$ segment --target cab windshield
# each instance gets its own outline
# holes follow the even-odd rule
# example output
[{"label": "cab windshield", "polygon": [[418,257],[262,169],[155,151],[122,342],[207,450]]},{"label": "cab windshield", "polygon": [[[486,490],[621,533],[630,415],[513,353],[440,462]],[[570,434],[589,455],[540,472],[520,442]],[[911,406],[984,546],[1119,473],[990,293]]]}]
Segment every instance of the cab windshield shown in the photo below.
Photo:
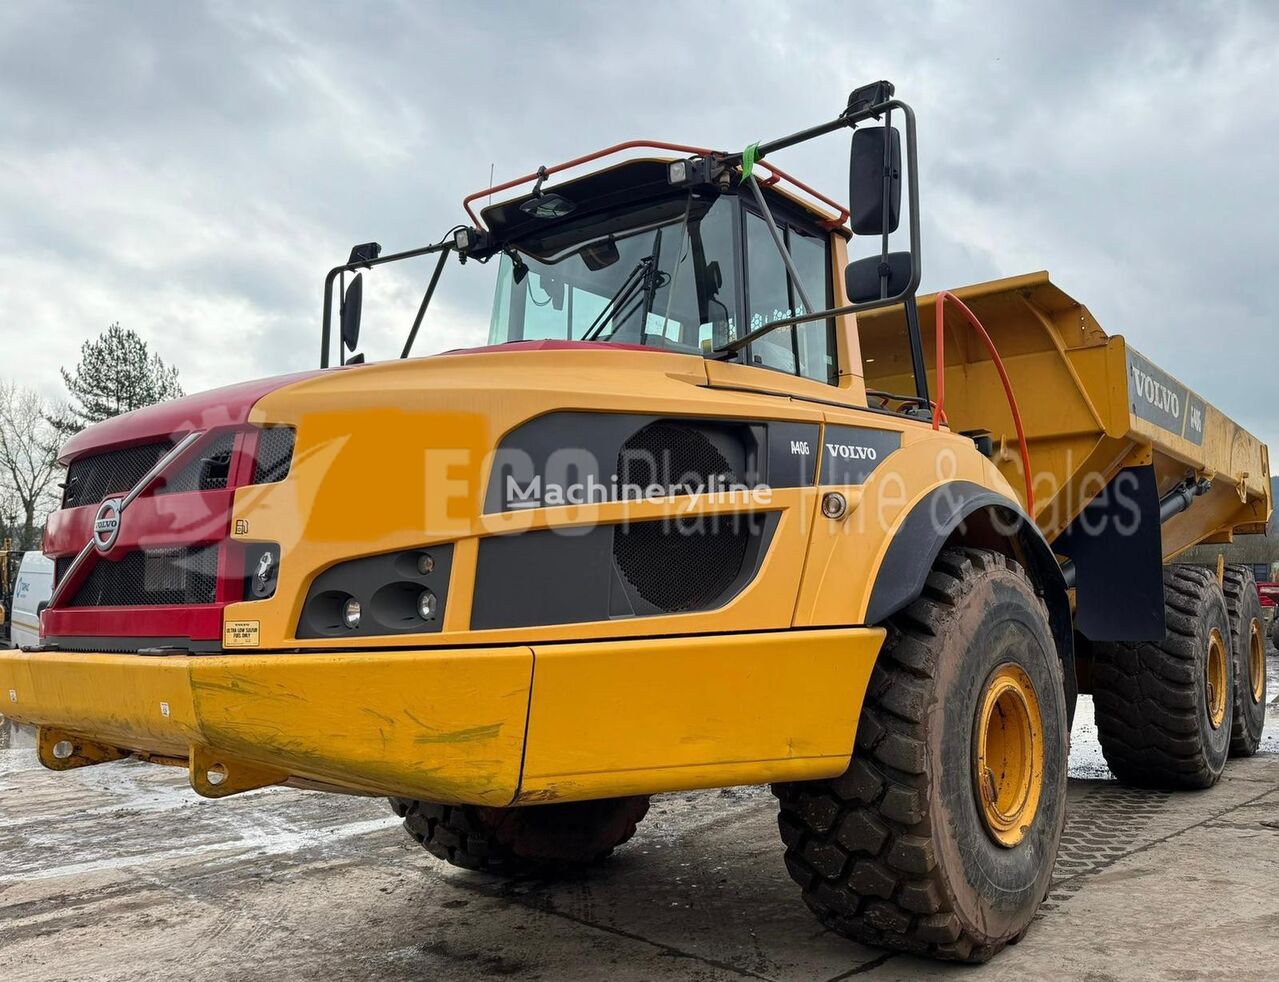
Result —
[{"label": "cab windshield", "polygon": [[692,196],[591,218],[590,223],[543,240],[521,242],[519,251],[502,255],[488,339],[493,344],[525,340],[590,340],[661,347],[688,352],[706,352],[736,337],[732,224],[733,210],[727,198],[710,201]]}]

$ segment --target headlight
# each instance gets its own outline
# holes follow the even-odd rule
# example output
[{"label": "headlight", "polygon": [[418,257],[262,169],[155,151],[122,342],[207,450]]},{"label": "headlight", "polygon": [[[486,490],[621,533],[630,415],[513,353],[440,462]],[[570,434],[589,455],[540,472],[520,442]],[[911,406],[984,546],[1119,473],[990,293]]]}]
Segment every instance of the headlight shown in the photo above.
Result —
[{"label": "headlight", "polygon": [[297,638],[340,637],[354,635],[366,637],[435,633],[442,629],[447,601],[453,546],[444,543],[347,560],[323,570],[310,583],[297,628]]}]

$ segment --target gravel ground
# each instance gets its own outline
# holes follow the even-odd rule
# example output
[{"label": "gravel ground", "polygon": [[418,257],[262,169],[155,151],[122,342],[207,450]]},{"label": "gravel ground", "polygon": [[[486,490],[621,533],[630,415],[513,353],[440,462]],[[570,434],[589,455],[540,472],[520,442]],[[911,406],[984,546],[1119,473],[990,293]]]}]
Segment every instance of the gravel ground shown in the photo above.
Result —
[{"label": "gravel ground", "polygon": [[[782,866],[774,802],[765,788],[747,788],[660,796],[635,839],[600,869],[564,883],[510,882],[440,866],[407,837],[383,801],[270,788],[214,803],[193,795],[181,770],[127,762],[57,774],[40,769],[29,748],[0,750],[0,966],[4,980],[281,980],[317,978],[368,980],[533,978],[538,979],[907,979],[923,978],[1085,980],[1148,979],[1270,981],[1279,959],[1279,704],[1271,708],[1265,753],[1230,764],[1220,785],[1208,792],[1176,795],[1128,790],[1108,779],[1085,698],[1073,732],[1069,817],[1052,892],[1028,938],[983,968],[940,966],[865,948],[821,930],[803,905]],[[1271,659],[1271,692],[1279,695],[1279,659]]]}]

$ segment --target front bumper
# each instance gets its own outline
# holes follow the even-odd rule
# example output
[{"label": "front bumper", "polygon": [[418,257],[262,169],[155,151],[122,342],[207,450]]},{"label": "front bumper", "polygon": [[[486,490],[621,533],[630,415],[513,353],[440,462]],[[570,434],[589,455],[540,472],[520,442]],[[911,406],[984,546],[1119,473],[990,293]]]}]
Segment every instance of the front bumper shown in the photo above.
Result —
[{"label": "front bumper", "polygon": [[167,762],[187,762],[195,790],[213,797],[270,784],[298,784],[443,802],[507,805],[834,776],[848,765],[864,692],[885,632],[869,627],[504,647],[186,656],[11,651],[0,653],[0,707],[14,720],[41,727],[41,760],[59,770],[134,754]]}]

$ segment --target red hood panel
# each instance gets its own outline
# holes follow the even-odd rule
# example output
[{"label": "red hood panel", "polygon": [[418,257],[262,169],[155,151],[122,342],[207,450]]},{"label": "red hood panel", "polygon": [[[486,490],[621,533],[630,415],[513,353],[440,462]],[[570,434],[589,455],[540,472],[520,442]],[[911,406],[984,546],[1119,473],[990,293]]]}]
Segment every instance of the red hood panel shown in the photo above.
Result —
[{"label": "red hood panel", "polygon": [[215,426],[244,424],[257,401],[276,389],[319,375],[321,371],[309,371],[236,384],[173,400],[120,415],[94,425],[70,438],[60,452],[59,463],[65,465],[75,458],[97,450],[181,435],[194,430],[206,430]]}]

